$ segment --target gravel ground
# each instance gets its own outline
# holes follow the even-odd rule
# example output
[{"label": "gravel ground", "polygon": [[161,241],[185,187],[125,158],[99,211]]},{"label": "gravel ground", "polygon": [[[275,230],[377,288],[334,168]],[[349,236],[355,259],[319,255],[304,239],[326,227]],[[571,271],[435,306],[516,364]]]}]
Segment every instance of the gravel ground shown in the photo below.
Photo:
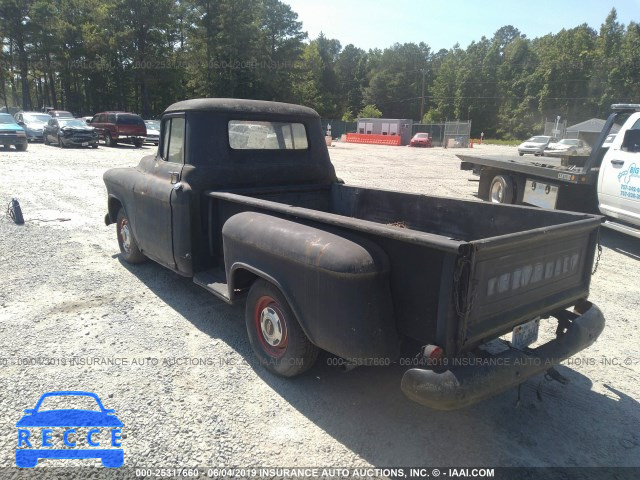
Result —
[{"label": "gravel ground", "polygon": [[[169,468],[202,466],[234,467],[487,466],[640,466],[640,355],[638,347],[640,241],[607,231],[601,236],[604,250],[597,274],[593,277],[591,298],[603,311],[609,324],[595,345],[558,369],[571,382],[566,385],[537,378],[524,383],[519,404],[517,388],[464,410],[452,412],[432,411],[406,400],[399,388],[403,368],[361,368],[345,373],[329,365],[325,355],[307,375],[291,380],[274,377],[255,364],[245,331],[242,305],[229,307],[181,276],[151,262],[134,268],[120,261],[114,226],[105,227],[106,193],[101,174],[108,168],[135,165],[143,154],[152,154],[153,146],[136,149],[125,146],[92,150],[68,149],[32,144],[27,152],[0,151],[3,174],[0,199],[4,206],[13,195],[19,198],[27,223],[16,227],[4,213],[0,221],[0,258],[3,269],[0,293],[0,467],[13,467],[17,421],[25,408],[32,408],[42,393],[57,390],[95,391],[123,422],[124,465]],[[460,171],[454,150],[337,144],[329,150],[339,176],[350,184],[470,199],[478,186],[469,173]],[[38,467],[65,465],[100,465],[98,460],[66,461],[42,460]],[[511,153],[510,148],[485,146],[474,149],[484,153]],[[0,475],[16,473],[17,468],[0,470]]]}]

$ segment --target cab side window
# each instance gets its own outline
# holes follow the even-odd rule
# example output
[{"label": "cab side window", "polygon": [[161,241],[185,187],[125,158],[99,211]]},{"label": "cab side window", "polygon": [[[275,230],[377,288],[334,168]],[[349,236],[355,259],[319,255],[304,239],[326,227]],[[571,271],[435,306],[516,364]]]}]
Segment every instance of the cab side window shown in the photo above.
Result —
[{"label": "cab side window", "polygon": [[184,148],[185,126],[185,118],[174,117],[174,118],[164,119],[162,125],[162,140],[160,154],[161,158],[168,162],[181,164],[184,163]]},{"label": "cab side window", "polygon": [[628,130],[625,133],[623,141],[621,147],[623,151],[634,152],[640,152],[640,119]]}]

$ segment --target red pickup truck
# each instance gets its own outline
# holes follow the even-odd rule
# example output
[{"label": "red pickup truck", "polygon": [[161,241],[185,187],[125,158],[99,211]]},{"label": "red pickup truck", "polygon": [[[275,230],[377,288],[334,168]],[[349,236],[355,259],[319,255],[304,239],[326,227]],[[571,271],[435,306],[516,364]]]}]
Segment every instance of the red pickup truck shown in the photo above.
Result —
[{"label": "red pickup truck", "polygon": [[138,148],[142,146],[147,135],[146,126],[143,119],[138,114],[123,112],[109,111],[96,114],[89,124],[96,129],[100,139],[105,141],[106,146],[115,146],[119,142],[131,143]]}]

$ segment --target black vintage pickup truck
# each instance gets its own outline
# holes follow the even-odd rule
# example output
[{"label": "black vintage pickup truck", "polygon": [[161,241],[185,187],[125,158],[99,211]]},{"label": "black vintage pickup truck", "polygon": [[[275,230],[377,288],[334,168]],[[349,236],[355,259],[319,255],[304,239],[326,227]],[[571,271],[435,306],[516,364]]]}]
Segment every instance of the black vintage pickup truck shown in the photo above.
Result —
[{"label": "black vintage pickup truck", "polygon": [[[247,333],[256,356],[267,369],[282,376],[298,375],[312,366],[321,348],[355,365],[384,365],[401,360],[401,345],[414,345],[411,360],[420,359],[418,367],[407,369],[400,384],[408,398],[437,409],[457,409],[517,385],[593,344],[605,325],[600,309],[587,301],[600,220],[599,216],[485,203],[348,186],[337,178],[329,157],[318,114],[310,108],[281,103],[230,99],[197,99],[172,104],[162,115],[160,143],[156,154],[143,158],[137,167],[107,170],[104,177],[108,193],[107,225],[116,223],[118,241],[123,258],[132,264],[151,259],[192,280],[226,302],[245,301]],[[556,322],[555,337],[536,343],[540,322]],[[501,352],[485,348],[500,337]],[[460,360],[483,359],[480,363]]]}]

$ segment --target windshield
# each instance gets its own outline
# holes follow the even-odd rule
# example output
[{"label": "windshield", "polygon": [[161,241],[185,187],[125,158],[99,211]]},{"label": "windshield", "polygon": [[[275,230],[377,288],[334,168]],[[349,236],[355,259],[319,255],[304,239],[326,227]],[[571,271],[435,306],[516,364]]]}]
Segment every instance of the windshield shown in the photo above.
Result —
[{"label": "windshield", "polygon": [[579,141],[575,139],[564,139],[560,141],[559,144],[564,145],[568,145],[575,146],[579,144]]},{"label": "windshield", "polygon": [[14,124],[16,123],[14,118],[11,115],[7,114],[0,114],[0,124]]},{"label": "windshield", "polygon": [[63,395],[59,396],[48,396],[44,398],[42,403],[38,409],[38,412],[53,410],[67,409],[82,410],[89,410],[100,411],[100,409],[95,400],[95,399],[89,396],[69,395]]},{"label": "windshield", "polygon": [[160,128],[160,121],[154,120],[145,120],[145,123],[147,127],[148,128],[156,130],[159,130]]},{"label": "windshield", "polygon": [[549,139],[549,137],[541,136],[535,136],[528,139],[527,142],[538,143],[547,143]]},{"label": "windshield", "polygon": [[420,133],[415,135],[415,138],[427,138],[430,136],[426,133]]},{"label": "windshield", "polygon": [[87,127],[87,125],[85,121],[78,119],[58,119],[59,123],[61,127]]},{"label": "windshield", "polygon": [[47,114],[23,114],[23,116],[25,123],[47,123],[51,118],[51,116]]}]

